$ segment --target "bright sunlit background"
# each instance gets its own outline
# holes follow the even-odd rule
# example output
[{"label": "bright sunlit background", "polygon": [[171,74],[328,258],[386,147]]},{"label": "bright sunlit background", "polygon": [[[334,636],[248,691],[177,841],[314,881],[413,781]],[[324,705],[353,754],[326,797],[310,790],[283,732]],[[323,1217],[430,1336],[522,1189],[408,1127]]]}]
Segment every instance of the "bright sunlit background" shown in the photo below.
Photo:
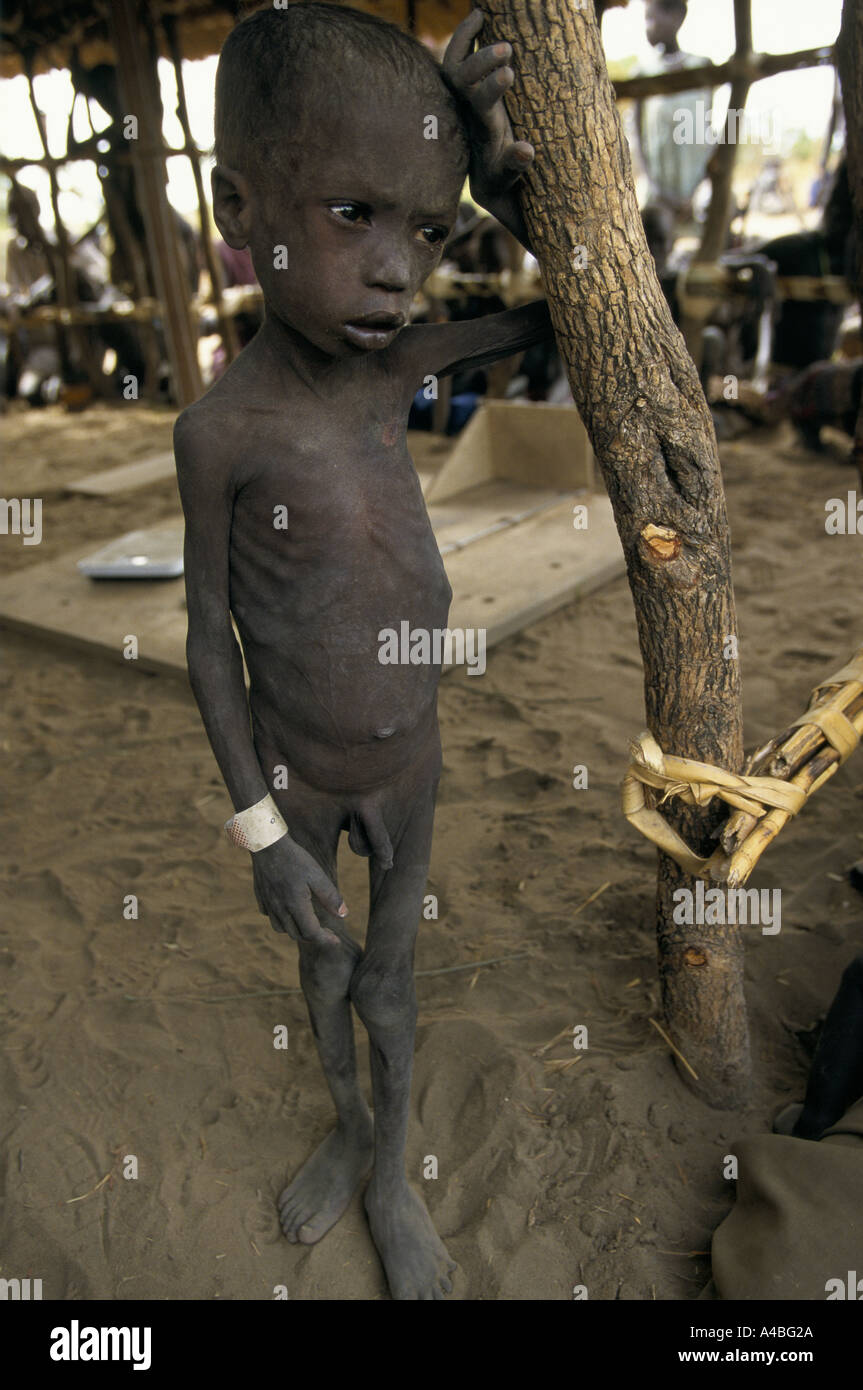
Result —
[{"label": "bright sunlit background", "polygon": [[[816,160],[830,115],[835,75],[829,66],[775,76],[751,87],[746,110],[756,129],[776,132],[768,148],[747,150],[746,172],[757,166],[764,154],[795,155],[799,162]],[[834,44],[840,26],[841,0],[752,0],[753,41],[756,51],[783,52]],[[681,49],[719,62],[732,55],[734,38],[731,0],[690,0],[688,16],[678,36]],[[602,27],[611,76],[622,78],[656,59],[644,35],[644,3],[632,0],[626,10],[610,10]],[[41,146],[28,97],[26,79],[21,76],[0,83],[0,151],[8,157],[40,156]],[[83,232],[100,217],[102,201],[96,167],[86,160],[59,169],[61,215],[74,236]],[[201,150],[210,150],[213,139],[213,93],[217,57],[183,64],[192,135]],[[74,91],[67,72],[52,71],[35,79],[36,99],[46,117],[50,152],[60,156]],[[190,161],[181,156],[168,160],[168,198],[195,225],[199,218]],[[184,141],[176,113],[176,84],[171,63],[159,61],[166,141],[175,147]],[[73,118],[74,135],[84,138],[102,129],[110,122],[97,103],[91,101],[89,118],[85,98],[79,96]],[[52,227],[47,173],[35,167],[23,169],[18,178],[39,195],[43,226]],[[717,92],[713,112],[716,123],[722,119],[728,100],[728,87]],[[204,165],[205,186],[209,187],[209,166]]]}]

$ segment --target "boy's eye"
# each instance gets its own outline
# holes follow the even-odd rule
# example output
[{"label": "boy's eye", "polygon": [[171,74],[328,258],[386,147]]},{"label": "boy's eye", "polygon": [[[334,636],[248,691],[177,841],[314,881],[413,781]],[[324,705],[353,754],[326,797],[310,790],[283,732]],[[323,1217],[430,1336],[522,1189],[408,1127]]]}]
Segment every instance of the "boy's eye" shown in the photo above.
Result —
[{"label": "boy's eye", "polygon": [[[354,226],[364,221],[369,222],[371,218],[372,209],[367,205],[350,202],[328,204],[329,210],[339,219]],[[427,224],[419,229],[421,235],[427,244],[431,246],[439,246],[445,242],[449,234],[448,228],[435,224]]]},{"label": "boy's eye", "polygon": [[347,202],[343,203],[330,205],[330,210],[342,219],[353,224],[357,222],[368,215],[368,209],[358,204]]},{"label": "boy's eye", "polygon": [[420,229],[427,242],[431,245],[440,245],[446,241],[448,234],[447,228],[433,225],[427,225]]}]

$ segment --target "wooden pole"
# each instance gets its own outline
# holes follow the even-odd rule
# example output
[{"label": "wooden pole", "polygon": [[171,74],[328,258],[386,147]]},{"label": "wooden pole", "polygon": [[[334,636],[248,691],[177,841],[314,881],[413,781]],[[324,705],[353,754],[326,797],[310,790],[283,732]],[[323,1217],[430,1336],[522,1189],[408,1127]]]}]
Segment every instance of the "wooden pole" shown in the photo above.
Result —
[{"label": "wooden pole", "polygon": [[[722,141],[711,158],[708,170],[711,182],[711,198],[699,247],[693,258],[696,263],[714,263],[725,249],[730,221],[733,176],[737,155],[739,132],[738,115],[744,112],[751,81],[746,74],[747,63],[751,55],[752,30],[751,17],[751,0],[734,0],[735,56],[739,61],[742,74],[733,80]],[[690,354],[699,369],[702,362],[704,318],[683,314],[681,328]]]},{"label": "wooden pole", "polygon": [[[56,170],[53,164],[48,163],[50,197],[56,237],[56,248],[45,245],[44,250],[52,270],[58,303],[61,309],[70,310],[73,302],[67,231],[59,212],[59,187]],[[49,160],[49,154],[44,116],[35,99],[33,64],[33,53],[28,51],[21,54],[28,85],[29,101],[36,125],[44,157]],[[63,380],[69,382],[70,370],[75,356],[64,325],[59,320],[56,325],[56,336]]]},{"label": "wooden pole", "polygon": [[[601,467],[625,554],[643,658],[648,726],[664,751],[741,771],[743,759],[740,679],[734,644],[737,627],[730,573],[729,537],[714,429],[699,379],[662,294],[641,225],[627,144],[621,128],[593,10],[560,0],[480,0],[488,20],[481,42],[510,41],[514,48],[515,86],[506,101],[517,139],[531,140],[538,152],[524,183],[522,206],[574,398]],[[698,1078],[680,1073],[707,1102],[719,1106],[739,1105],[749,1089],[750,1060],[743,983],[742,937],[738,927],[674,923],[674,890],[696,886],[672,860],[660,855],[657,901],[658,950],[664,1007],[670,1036]],[[674,825],[699,854],[710,855],[721,810],[674,809]]]},{"label": "wooden pole", "polygon": [[164,312],[164,326],[176,401],[181,408],[199,398],[202,389],[197,358],[197,341],[189,311],[188,294],[174,217],[167,198],[162,125],[162,111],[156,66],[148,61],[149,50],[135,0],[114,0],[108,11],[117,58],[118,82],[127,114],[137,118],[138,138],[129,140],[139,200],[159,296]]},{"label": "wooden pole", "polygon": [[[837,64],[841,83],[845,117],[848,172],[854,215],[856,253],[857,289],[860,306],[863,312],[863,6],[859,0],[844,0],[840,33],[837,45]],[[856,423],[852,457],[859,471],[861,491],[863,488],[863,402],[861,402]]]},{"label": "wooden pole", "polygon": [[240,352],[234,320],[224,312],[220,269],[214,249],[210,232],[210,216],[200,166],[200,156],[194,144],[188,113],[182,68],[182,56],[178,38],[175,16],[163,12],[161,19],[174,68],[177,87],[177,114],[180,121],[195,183],[199,212],[201,244],[211,284],[211,294],[228,363]]},{"label": "wooden pole", "polygon": [[820,175],[819,206],[823,206],[828,182],[827,177],[833,142],[840,116],[843,111],[839,73],[837,69],[834,73],[834,90],[830,115],[823,142],[820,163]]},{"label": "wooden pole", "polygon": [[[695,259],[699,261],[715,261],[725,248],[729,225],[733,173],[736,162],[739,138],[738,115],[744,112],[751,82],[748,77],[742,76],[735,79],[732,83],[723,139],[711,161],[710,173],[712,192],[701,243]],[[751,52],[751,0],[734,0],[734,12],[736,43],[736,56],[745,62]]]},{"label": "wooden pole", "polygon": [[[93,123],[91,109],[92,94],[85,87],[87,70],[82,65],[78,49],[72,49],[70,71],[74,87],[84,96],[92,136],[77,149],[91,148],[101,187],[109,233],[114,243],[115,256],[124,257],[133,299],[137,305],[152,299],[155,292],[141,242],[131,227],[122,191],[113,175],[115,170],[131,158],[127,150],[121,152],[118,143],[126,144],[120,132],[119,112],[115,109],[108,112],[115,125],[97,136]],[[159,393],[159,368],[161,356],[161,337],[152,314],[143,320],[137,319],[140,336],[139,340],[144,358],[144,383],[139,385],[140,398],[156,400]],[[98,144],[108,144],[108,150],[99,150]]]},{"label": "wooden pole", "polygon": [[[51,203],[56,237],[56,248],[45,245],[45,251],[51,265],[60,312],[56,325],[56,330],[62,374],[65,386],[71,385],[76,373],[84,373],[94,393],[104,394],[104,380],[101,370],[101,358],[94,341],[81,327],[73,324],[72,313],[77,303],[77,285],[70,250],[70,239],[60,213],[57,163],[50,162],[44,115],[36,103],[34,84],[33,52],[29,51],[24,56],[30,103],[36,123],[48,171]],[[66,152],[68,156],[74,105],[74,97],[66,128]]]},{"label": "wooden pole", "polygon": [[618,100],[631,99],[637,100],[653,95],[674,93],[708,86],[715,87],[744,78],[750,83],[787,71],[832,64],[834,60],[833,47],[827,46],[798,51],[788,54],[750,54],[745,60],[736,54],[725,63],[715,64],[707,62],[700,66],[663,73],[622,79],[615,84],[615,93]]}]

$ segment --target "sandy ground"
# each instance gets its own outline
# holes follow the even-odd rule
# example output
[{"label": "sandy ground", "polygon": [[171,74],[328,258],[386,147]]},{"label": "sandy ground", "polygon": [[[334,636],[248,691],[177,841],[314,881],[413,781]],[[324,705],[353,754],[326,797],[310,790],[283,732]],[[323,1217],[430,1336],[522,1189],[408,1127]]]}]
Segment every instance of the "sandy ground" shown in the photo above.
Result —
[{"label": "sandy ground", "polygon": [[[742,1113],[710,1111],[684,1087],[649,1018],[660,1018],[652,925],[654,851],[624,823],[617,804],[628,739],[643,727],[640,663],[628,586],[621,580],[495,649],[482,679],[448,675],[440,699],[446,761],[429,889],[439,897],[439,916],[421,931],[417,967],[419,978],[420,1013],[408,1164],[458,1265],[457,1299],[567,1299],[583,1283],[592,1299],[693,1299],[709,1278],[709,1237],[732,1199],[721,1168],[735,1136],[765,1131],[776,1105],[800,1095],[808,1064],[806,1034],[831,1000],[842,969],[861,946],[861,902],[844,875],[863,852],[863,760],[858,753],[772,848],[753,884],[783,889],[781,935],[750,934],[747,975],[756,1079],[751,1105]],[[380,1299],[389,1296],[359,1201],[317,1248],[290,1247],[279,1235],[273,1199],[329,1127],[331,1111],[298,987],[294,944],[272,932],[255,908],[248,859],[230,848],[219,828],[230,808],[191,697],[183,682],[4,633],[3,991],[1,1275],[41,1278],[46,1299],[267,1299],[283,1283],[292,1299]],[[861,538],[825,535],[824,502],[856,485],[839,451],[809,455],[783,430],[722,446],[732,522],[749,748],[803,709],[810,686],[847,659],[861,640]],[[168,446],[169,416],[96,409],[70,420],[58,411],[6,416],[5,494],[44,497],[44,543],[36,548],[4,536],[4,568],[35,564],[75,545],[156,521],[175,505],[172,482],[115,501],[65,498],[66,480]],[[362,920],[364,863],[345,853],[342,885],[356,923]],[[589,790],[570,788],[573,763],[588,765]],[[588,1051],[572,1051],[574,1025],[588,1025]],[[125,895],[138,895],[139,920],[123,919]],[[288,1026],[289,1050],[274,1050],[273,1028]],[[438,1179],[422,1178],[426,1156],[438,1158]]]}]

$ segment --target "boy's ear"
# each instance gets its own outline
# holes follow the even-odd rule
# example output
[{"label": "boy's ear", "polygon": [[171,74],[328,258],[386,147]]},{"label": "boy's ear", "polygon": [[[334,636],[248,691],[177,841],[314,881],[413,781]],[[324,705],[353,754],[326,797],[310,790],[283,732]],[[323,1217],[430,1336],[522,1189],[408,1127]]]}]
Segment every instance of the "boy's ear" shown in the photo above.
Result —
[{"label": "boy's ear", "polygon": [[247,246],[251,231],[251,191],[247,179],[239,172],[218,164],[212,169],[211,180],[214,221],[224,241],[233,249],[240,250]]}]

